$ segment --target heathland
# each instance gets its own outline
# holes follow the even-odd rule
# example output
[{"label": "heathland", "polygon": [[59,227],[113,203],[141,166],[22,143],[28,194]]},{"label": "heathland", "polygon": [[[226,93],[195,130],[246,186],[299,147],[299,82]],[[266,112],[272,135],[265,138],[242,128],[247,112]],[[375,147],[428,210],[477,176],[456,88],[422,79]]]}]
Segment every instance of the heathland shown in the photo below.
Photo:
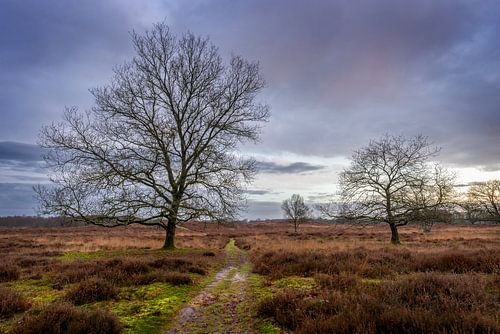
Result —
[{"label": "heathland", "polygon": [[162,250],[164,231],[146,227],[119,227],[115,228],[77,227],[0,229],[0,333],[212,333],[461,333],[500,333],[500,226],[482,225],[436,225],[431,232],[424,232],[417,226],[401,228],[401,245],[390,245],[386,226],[367,225],[302,224],[296,234],[289,224],[277,222],[219,225],[187,222],[178,228],[177,250]]}]

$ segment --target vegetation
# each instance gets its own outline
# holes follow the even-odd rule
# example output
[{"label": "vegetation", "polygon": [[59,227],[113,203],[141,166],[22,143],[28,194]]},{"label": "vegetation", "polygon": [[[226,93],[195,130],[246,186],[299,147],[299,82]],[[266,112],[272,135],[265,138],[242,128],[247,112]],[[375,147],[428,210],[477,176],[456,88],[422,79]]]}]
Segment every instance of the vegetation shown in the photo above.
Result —
[{"label": "vegetation", "polygon": [[65,333],[70,334],[102,333],[117,334],[122,332],[123,326],[116,317],[105,311],[99,310],[91,311],[83,310],[76,308],[70,304],[64,303],[57,303],[49,306],[37,314],[27,314],[12,328],[11,333],[16,334],[36,334],[40,333],[55,334]]},{"label": "vegetation", "polygon": [[[0,333],[144,333],[161,333],[178,311],[202,286],[211,273],[221,265],[220,245],[226,243],[224,238],[211,236],[194,240],[193,236],[201,233],[188,230],[179,233],[179,244],[192,247],[166,251],[158,250],[163,242],[162,231],[153,228],[139,227],[111,229],[92,227],[70,227],[54,229],[5,229],[0,237],[0,248],[3,252],[5,272],[16,272],[0,284]],[[143,249],[148,243],[153,249]]]},{"label": "vegetation", "polygon": [[[406,243],[397,247],[388,244],[386,226],[347,224],[301,224],[301,234],[294,233],[284,222],[263,222],[259,223],[215,226],[198,223],[184,224],[177,236],[179,245],[186,247],[167,251],[159,249],[163,243],[163,230],[141,226],[111,229],[90,226],[49,229],[5,229],[0,237],[0,247],[9,266],[16,266],[19,276],[15,279],[0,283],[1,299],[9,302],[0,305],[5,310],[0,321],[0,331],[7,333],[35,332],[52,327],[76,326],[74,331],[97,332],[119,330],[126,333],[162,333],[174,326],[180,326],[176,318],[187,305],[198,306],[193,323],[181,323],[184,332],[196,329],[203,333],[203,325],[222,331],[236,328],[265,333],[279,333],[282,329],[293,333],[378,332],[420,332],[498,333],[500,250],[497,225],[454,225],[436,224],[431,233],[424,233],[419,226],[409,225],[400,232]],[[92,315],[104,320],[88,326],[105,326],[81,329],[78,324]],[[223,256],[222,248],[226,245],[227,259]],[[225,277],[217,281],[215,272]]]},{"label": "vegetation", "polygon": [[0,286],[0,319],[7,319],[14,315],[14,314],[28,310],[31,305],[22,295],[13,289],[5,287]]}]

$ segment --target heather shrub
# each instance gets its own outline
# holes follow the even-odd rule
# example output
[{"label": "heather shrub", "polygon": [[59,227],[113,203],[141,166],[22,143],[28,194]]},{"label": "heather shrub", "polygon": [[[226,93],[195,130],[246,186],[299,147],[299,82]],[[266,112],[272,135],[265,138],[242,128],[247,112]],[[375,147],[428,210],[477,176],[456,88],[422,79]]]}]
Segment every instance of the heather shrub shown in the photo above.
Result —
[{"label": "heather shrub", "polygon": [[101,267],[97,261],[75,261],[75,262],[60,264],[54,266],[54,278],[57,283],[65,285],[66,284],[76,283],[86,279],[93,276],[98,272]]},{"label": "heather shrub", "polygon": [[[484,287],[480,280],[470,277],[466,279],[460,275],[442,275],[435,273],[417,273],[396,281],[391,281],[369,286],[357,285],[352,290],[347,287],[355,281],[347,274],[334,276],[319,274],[315,277],[321,289],[307,292],[285,291],[262,301],[258,307],[258,314],[263,317],[272,317],[280,326],[295,333],[461,333],[500,333],[500,327],[494,317],[496,305],[493,295],[484,292]],[[344,282],[348,282],[344,288],[340,287]]]},{"label": "heather shrub", "polygon": [[30,308],[30,303],[23,298],[19,293],[14,290],[10,288],[0,286],[0,319],[5,319],[10,317],[16,313],[25,311]]},{"label": "heather shrub", "polygon": [[192,282],[191,278],[186,274],[174,272],[169,272],[164,274],[164,281],[173,285],[180,285],[191,284]]},{"label": "heather shrub", "polygon": [[17,265],[10,263],[6,262],[8,263],[4,263],[0,264],[0,282],[4,282],[13,281],[19,279],[20,275],[20,271]]},{"label": "heather shrub", "polygon": [[188,272],[191,273],[202,275],[205,275],[206,273],[205,269],[201,267],[193,265],[194,266],[189,266],[187,269]]},{"label": "heather shrub", "polygon": [[201,255],[208,257],[214,257],[216,254],[212,251],[206,251]]},{"label": "heather shrub", "polygon": [[41,333],[48,334],[113,334],[122,332],[123,326],[114,315],[101,310],[88,311],[79,309],[67,303],[52,304],[48,306],[39,313],[32,313],[25,316],[18,322],[13,327],[11,331],[14,334],[39,334]]},{"label": "heather shrub", "polygon": [[282,327],[288,329],[295,329],[302,323],[305,316],[303,312],[302,313],[301,301],[304,296],[300,293],[294,292],[290,292],[286,293],[281,293],[263,300],[259,304],[257,308],[257,314],[262,317],[267,318],[269,317],[274,318],[277,323]]},{"label": "heather shrub", "polygon": [[320,273],[315,275],[315,280],[318,285],[323,288],[331,290],[336,290],[348,292],[349,291],[354,291],[360,287],[360,281],[358,277],[352,274],[343,272],[335,275],[322,274]]},{"label": "heather shrub", "polygon": [[419,256],[414,263],[413,269],[416,271],[435,271],[459,273],[473,272],[494,273],[500,272],[500,254],[494,250],[486,251],[467,251],[450,250],[436,253],[431,256]]},{"label": "heather shrub", "polygon": [[474,277],[465,277],[462,275],[442,275],[435,273],[416,273],[405,278],[394,282],[386,282],[380,286],[380,299],[392,305],[414,308],[416,307],[425,309],[444,310],[450,310],[454,309],[461,310],[477,310],[481,308],[492,306],[494,303],[493,296],[484,292],[484,287],[479,280]]},{"label": "heather shrub", "polygon": [[80,305],[95,302],[107,300],[115,298],[117,295],[117,289],[110,283],[104,280],[97,278],[90,278],[90,279],[83,281],[68,291],[65,297],[68,301],[70,301],[76,305]]},{"label": "heather shrub", "polygon": [[166,257],[162,258],[156,259],[149,263],[150,266],[154,268],[159,268],[170,269],[181,270],[194,264],[190,261],[180,258],[169,258]]}]

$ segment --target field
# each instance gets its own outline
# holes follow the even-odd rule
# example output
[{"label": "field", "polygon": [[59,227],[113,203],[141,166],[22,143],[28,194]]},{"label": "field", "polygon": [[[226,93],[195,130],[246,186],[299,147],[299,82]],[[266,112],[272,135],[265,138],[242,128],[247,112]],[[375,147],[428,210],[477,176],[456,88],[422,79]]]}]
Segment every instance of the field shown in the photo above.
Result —
[{"label": "field", "polygon": [[429,234],[416,227],[401,228],[402,246],[390,246],[387,226],[303,224],[296,235],[289,224],[281,223],[238,224],[224,226],[189,223],[177,229],[177,250],[162,251],[163,232],[154,228],[134,227],[108,229],[89,227],[0,230],[0,333],[63,333],[163,333],[170,329],[169,333],[278,333],[282,332],[309,333],[500,333],[500,227],[437,225]]}]

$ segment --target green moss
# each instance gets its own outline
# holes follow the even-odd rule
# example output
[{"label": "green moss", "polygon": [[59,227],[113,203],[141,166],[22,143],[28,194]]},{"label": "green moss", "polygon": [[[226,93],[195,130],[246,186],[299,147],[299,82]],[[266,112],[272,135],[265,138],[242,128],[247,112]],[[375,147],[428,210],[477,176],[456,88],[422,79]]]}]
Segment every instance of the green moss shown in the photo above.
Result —
[{"label": "green moss", "polygon": [[266,320],[259,326],[259,330],[261,334],[276,334],[281,333],[281,329],[268,320]]},{"label": "green moss", "polygon": [[92,252],[86,252],[68,251],[70,252],[65,252],[63,255],[59,256],[59,259],[66,261],[85,260],[89,260],[101,258],[106,257],[107,253],[102,251]]},{"label": "green moss", "polygon": [[273,285],[279,288],[284,288],[305,289],[312,289],[316,287],[316,283],[314,279],[314,278],[309,277],[305,277],[289,276],[291,277],[286,277],[275,281],[274,280]]},{"label": "green moss", "polygon": [[194,287],[189,285],[179,286],[173,286],[167,283],[153,283],[153,284],[137,287],[131,287],[123,288],[119,295],[119,300],[115,302],[110,302],[95,304],[94,307],[102,306],[108,309],[117,315],[127,326],[126,333],[160,333],[181,307],[185,303],[190,299],[191,293]]},{"label": "green moss", "polygon": [[36,305],[53,302],[62,296],[63,292],[58,290],[54,289],[51,282],[43,279],[37,280],[24,280],[16,281],[10,284],[10,286],[20,292],[24,296],[28,299],[35,303]]}]

